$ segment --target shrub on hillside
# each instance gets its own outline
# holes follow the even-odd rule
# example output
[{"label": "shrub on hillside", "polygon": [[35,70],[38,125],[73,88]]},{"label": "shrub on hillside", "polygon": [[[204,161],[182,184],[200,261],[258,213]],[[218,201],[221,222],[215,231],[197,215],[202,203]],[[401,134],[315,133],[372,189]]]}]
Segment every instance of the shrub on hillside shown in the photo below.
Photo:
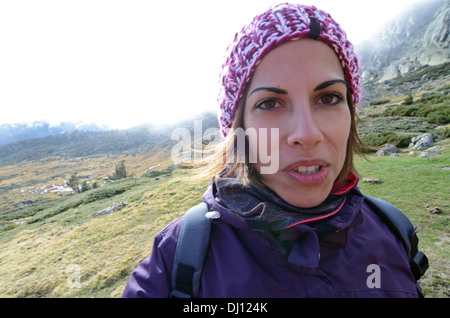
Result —
[{"label": "shrub on hillside", "polygon": [[96,201],[109,198],[124,192],[135,186],[139,185],[140,183],[134,179],[123,179],[110,184],[109,184],[99,188],[75,195],[69,197],[64,199],[60,199],[47,209],[39,211],[28,223],[33,223],[44,220],[48,218],[64,212],[72,208],[76,208],[83,204],[85,204]]},{"label": "shrub on hillside", "polygon": [[405,99],[403,103],[403,105],[410,105],[414,102],[414,98],[412,94],[409,94]]},{"label": "shrub on hillside", "polygon": [[362,137],[373,135],[381,134],[385,132],[394,132],[398,134],[404,134],[423,133],[428,132],[435,127],[424,120],[426,119],[419,117],[402,117],[396,116],[394,117],[388,117],[366,118],[361,122],[363,123],[357,125],[358,134]]},{"label": "shrub on hillside", "polygon": [[370,104],[371,106],[382,105],[389,103],[391,101],[388,99],[381,99],[383,100],[379,100],[371,101]]},{"label": "shrub on hillside", "polygon": [[119,161],[121,162],[116,163],[115,171],[113,175],[109,176],[109,179],[112,180],[116,180],[124,178],[127,178],[127,170],[125,164],[125,160]]},{"label": "shrub on hillside", "polygon": [[427,122],[434,125],[445,125],[449,123],[450,123],[450,105],[441,105],[434,107],[430,107],[429,111],[427,112],[426,119]]},{"label": "shrub on hillside", "polygon": [[394,116],[409,117],[423,117],[425,121],[433,125],[444,125],[450,123],[450,98],[448,95],[438,94],[431,94],[414,102],[410,99],[406,102],[393,108],[385,110],[383,114],[384,117]]},{"label": "shrub on hillside", "polygon": [[33,204],[26,206],[14,207],[8,208],[0,212],[0,221],[8,221],[15,220],[23,218],[30,217],[43,210],[48,209],[55,205],[55,200],[47,200],[45,201],[39,201]]},{"label": "shrub on hillside", "polygon": [[126,184],[125,185],[120,183],[116,184],[114,183],[91,191],[87,193],[86,203],[112,197],[116,195],[120,194],[124,192],[130,188],[130,186]]},{"label": "shrub on hillside", "polygon": [[411,134],[398,134],[392,131],[382,131],[384,132],[363,136],[361,139],[365,145],[371,148],[367,148],[361,149],[363,153],[367,153],[374,152],[381,146],[385,144],[393,144],[400,148],[408,147],[412,136]]},{"label": "shrub on hillside", "polygon": [[443,128],[442,128],[438,130],[437,129],[437,134],[443,138],[449,138],[450,136],[450,127],[445,127]]}]

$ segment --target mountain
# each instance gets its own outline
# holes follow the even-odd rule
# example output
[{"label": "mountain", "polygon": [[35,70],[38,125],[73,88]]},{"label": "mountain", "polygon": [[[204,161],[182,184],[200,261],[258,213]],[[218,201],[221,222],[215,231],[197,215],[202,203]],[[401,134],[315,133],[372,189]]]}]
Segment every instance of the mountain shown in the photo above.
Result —
[{"label": "mountain", "polygon": [[[178,142],[178,136],[172,137],[172,133],[178,128],[187,128],[191,136],[195,136],[194,129],[196,129],[194,119],[187,119],[176,124],[163,127],[156,127],[149,124],[145,124],[124,130],[100,131],[86,131],[74,130],[39,138],[24,139],[11,143],[0,145],[0,166],[17,163],[27,159],[33,161],[52,156],[59,156],[67,158],[104,156],[114,154],[134,154],[146,152],[156,147],[161,150],[165,149],[173,142]],[[217,118],[215,113],[205,113],[201,116],[197,116],[195,120],[201,120],[202,128],[203,133],[208,128],[218,128]]]},{"label": "mountain", "polygon": [[[393,20],[382,27],[373,36],[356,47],[362,67],[362,75],[365,86],[365,97],[377,97],[370,86],[385,84],[395,84],[392,86],[400,86],[404,81],[398,83],[398,79],[408,79],[415,73],[422,72],[420,79],[413,77],[416,81],[421,79],[424,86],[428,82],[428,87],[433,87],[433,81],[449,76],[450,50],[450,0],[428,0],[416,3],[408,7]],[[403,90],[398,90],[396,94],[404,94],[407,90],[412,88],[411,85]]]},{"label": "mountain", "polygon": [[32,123],[0,124],[0,145],[14,142],[26,139],[43,137],[76,131],[103,132],[107,130],[107,128],[92,124],[79,123],[67,122],[63,122],[57,125],[52,125],[46,122],[37,121]]}]

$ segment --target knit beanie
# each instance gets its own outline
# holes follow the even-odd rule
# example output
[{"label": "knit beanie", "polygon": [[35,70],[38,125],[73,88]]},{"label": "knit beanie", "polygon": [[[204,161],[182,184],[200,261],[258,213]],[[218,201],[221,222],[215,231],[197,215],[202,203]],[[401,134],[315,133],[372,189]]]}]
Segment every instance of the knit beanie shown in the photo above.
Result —
[{"label": "knit beanie", "polygon": [[223,65],[220,77],[220,85],[218,101],[220,105],[219,124],[222,135],[226,136],[233,122],[235,111],[240,100],[243,96],[247,86],[257,65],[267,53],[287,41],[305,38],[311,38],[322,41],[331,47],[336,53],[341,62],[350,95],[355,109],[361,97],[359,66],[353,45],[349,42],[344,31],[336,21],[327,13],[312,6],[285,3],[272,7],[265,12],[255,17],[252,22],[235,35],[234,41],[227,48],[226,61]]}]

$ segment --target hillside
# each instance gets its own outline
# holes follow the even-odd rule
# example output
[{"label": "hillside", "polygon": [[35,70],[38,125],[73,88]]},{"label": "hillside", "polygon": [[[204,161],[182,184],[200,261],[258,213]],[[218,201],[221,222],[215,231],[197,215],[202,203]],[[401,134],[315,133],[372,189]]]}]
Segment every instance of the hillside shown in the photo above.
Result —
[{"label": "hillside", "polygon": [[363,120],[358,126],[359,132],[366,144],[376,147],[386,143],[396,142],[403,147],[407,147],[414,136],[420,133],[429,132],[441,134],[447,136],[445,129],[438,132],[434,129],[446,127],[450,122],[450,2],[445,0],[430,0],[419,2],[412,5],[376,32],[370,39],[363,42],[356,48],[361,62],[363,82],[363,97],[359,107],[359,117]]},{"label": "hillside", "polygon": [[158,143],[163,142],[161,146],[163,149],[167,144],[168,139],[167,135],[154,132],[143,127],[137,129],[120,131],[98,132],[93,132],[77,131],[40,138],[36,138],[28,139],[5,145],[0,146],[0,165],[5,165],[17,163],[26,160],[36,161],[47,157],[58,156],[66,158],[85,157],[111,155],[149,151],[153,147]]},{"label": "hillside", "polygon": [[[26,139],[10,143],[4,145],[0,145],[0,167],[21,162],[25,160],[36,161],[43,159],[47,157],[58,156],[65,158],[90,157],[125,154],[131,155],[136,154],[141,154],[152,150],[156,147],[158,149],[165,149],[172,143],[171,136],[172,132],[177,128],[183,127],[193,132],[194,126],[194,119],[188,119],[173,125],[162,127],[156,127],[149,124],[138,126],[125,130],[104,131],[99,132],[75,130],[39,138],[34,138]],[[212,113],[206,113],[196,119],[202,121],[202,130],[212,127],[218,127],[216,114]],[[32,134],[34,129],[24,131],[28,134]]]}]

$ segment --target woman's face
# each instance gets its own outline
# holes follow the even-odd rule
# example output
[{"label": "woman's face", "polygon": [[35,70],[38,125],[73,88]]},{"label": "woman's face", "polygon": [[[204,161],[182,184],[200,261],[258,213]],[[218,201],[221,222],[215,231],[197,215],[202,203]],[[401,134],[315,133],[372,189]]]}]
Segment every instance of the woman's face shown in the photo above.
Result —
[{"label": "woman's face", "polygon": [[[256,142],[250,143],[250,151],[258,154],[258,162],[254,164],[262,182],[274,191],[287,202],[298,207],[313,207],[323,202],[329,194],[334,183],[341,171],[346,157],[346,149],[350,131],[351,117],[347,99],[347,89],[341,64],[335,52],[323,42],[310,39],[303,39],[288,42],[271,51],[264,57],[256,68],[245,100],[243,117],[244,129],[255,128],[259,140],[268,134],[268,149],[257,149]],[[262,173],[261,168],[269,165],[262,162],[260,153],[267,154],[278,159],[278,170],[274,173]],[[270,133],[272,128],[278,128],[278,136]]]}]

